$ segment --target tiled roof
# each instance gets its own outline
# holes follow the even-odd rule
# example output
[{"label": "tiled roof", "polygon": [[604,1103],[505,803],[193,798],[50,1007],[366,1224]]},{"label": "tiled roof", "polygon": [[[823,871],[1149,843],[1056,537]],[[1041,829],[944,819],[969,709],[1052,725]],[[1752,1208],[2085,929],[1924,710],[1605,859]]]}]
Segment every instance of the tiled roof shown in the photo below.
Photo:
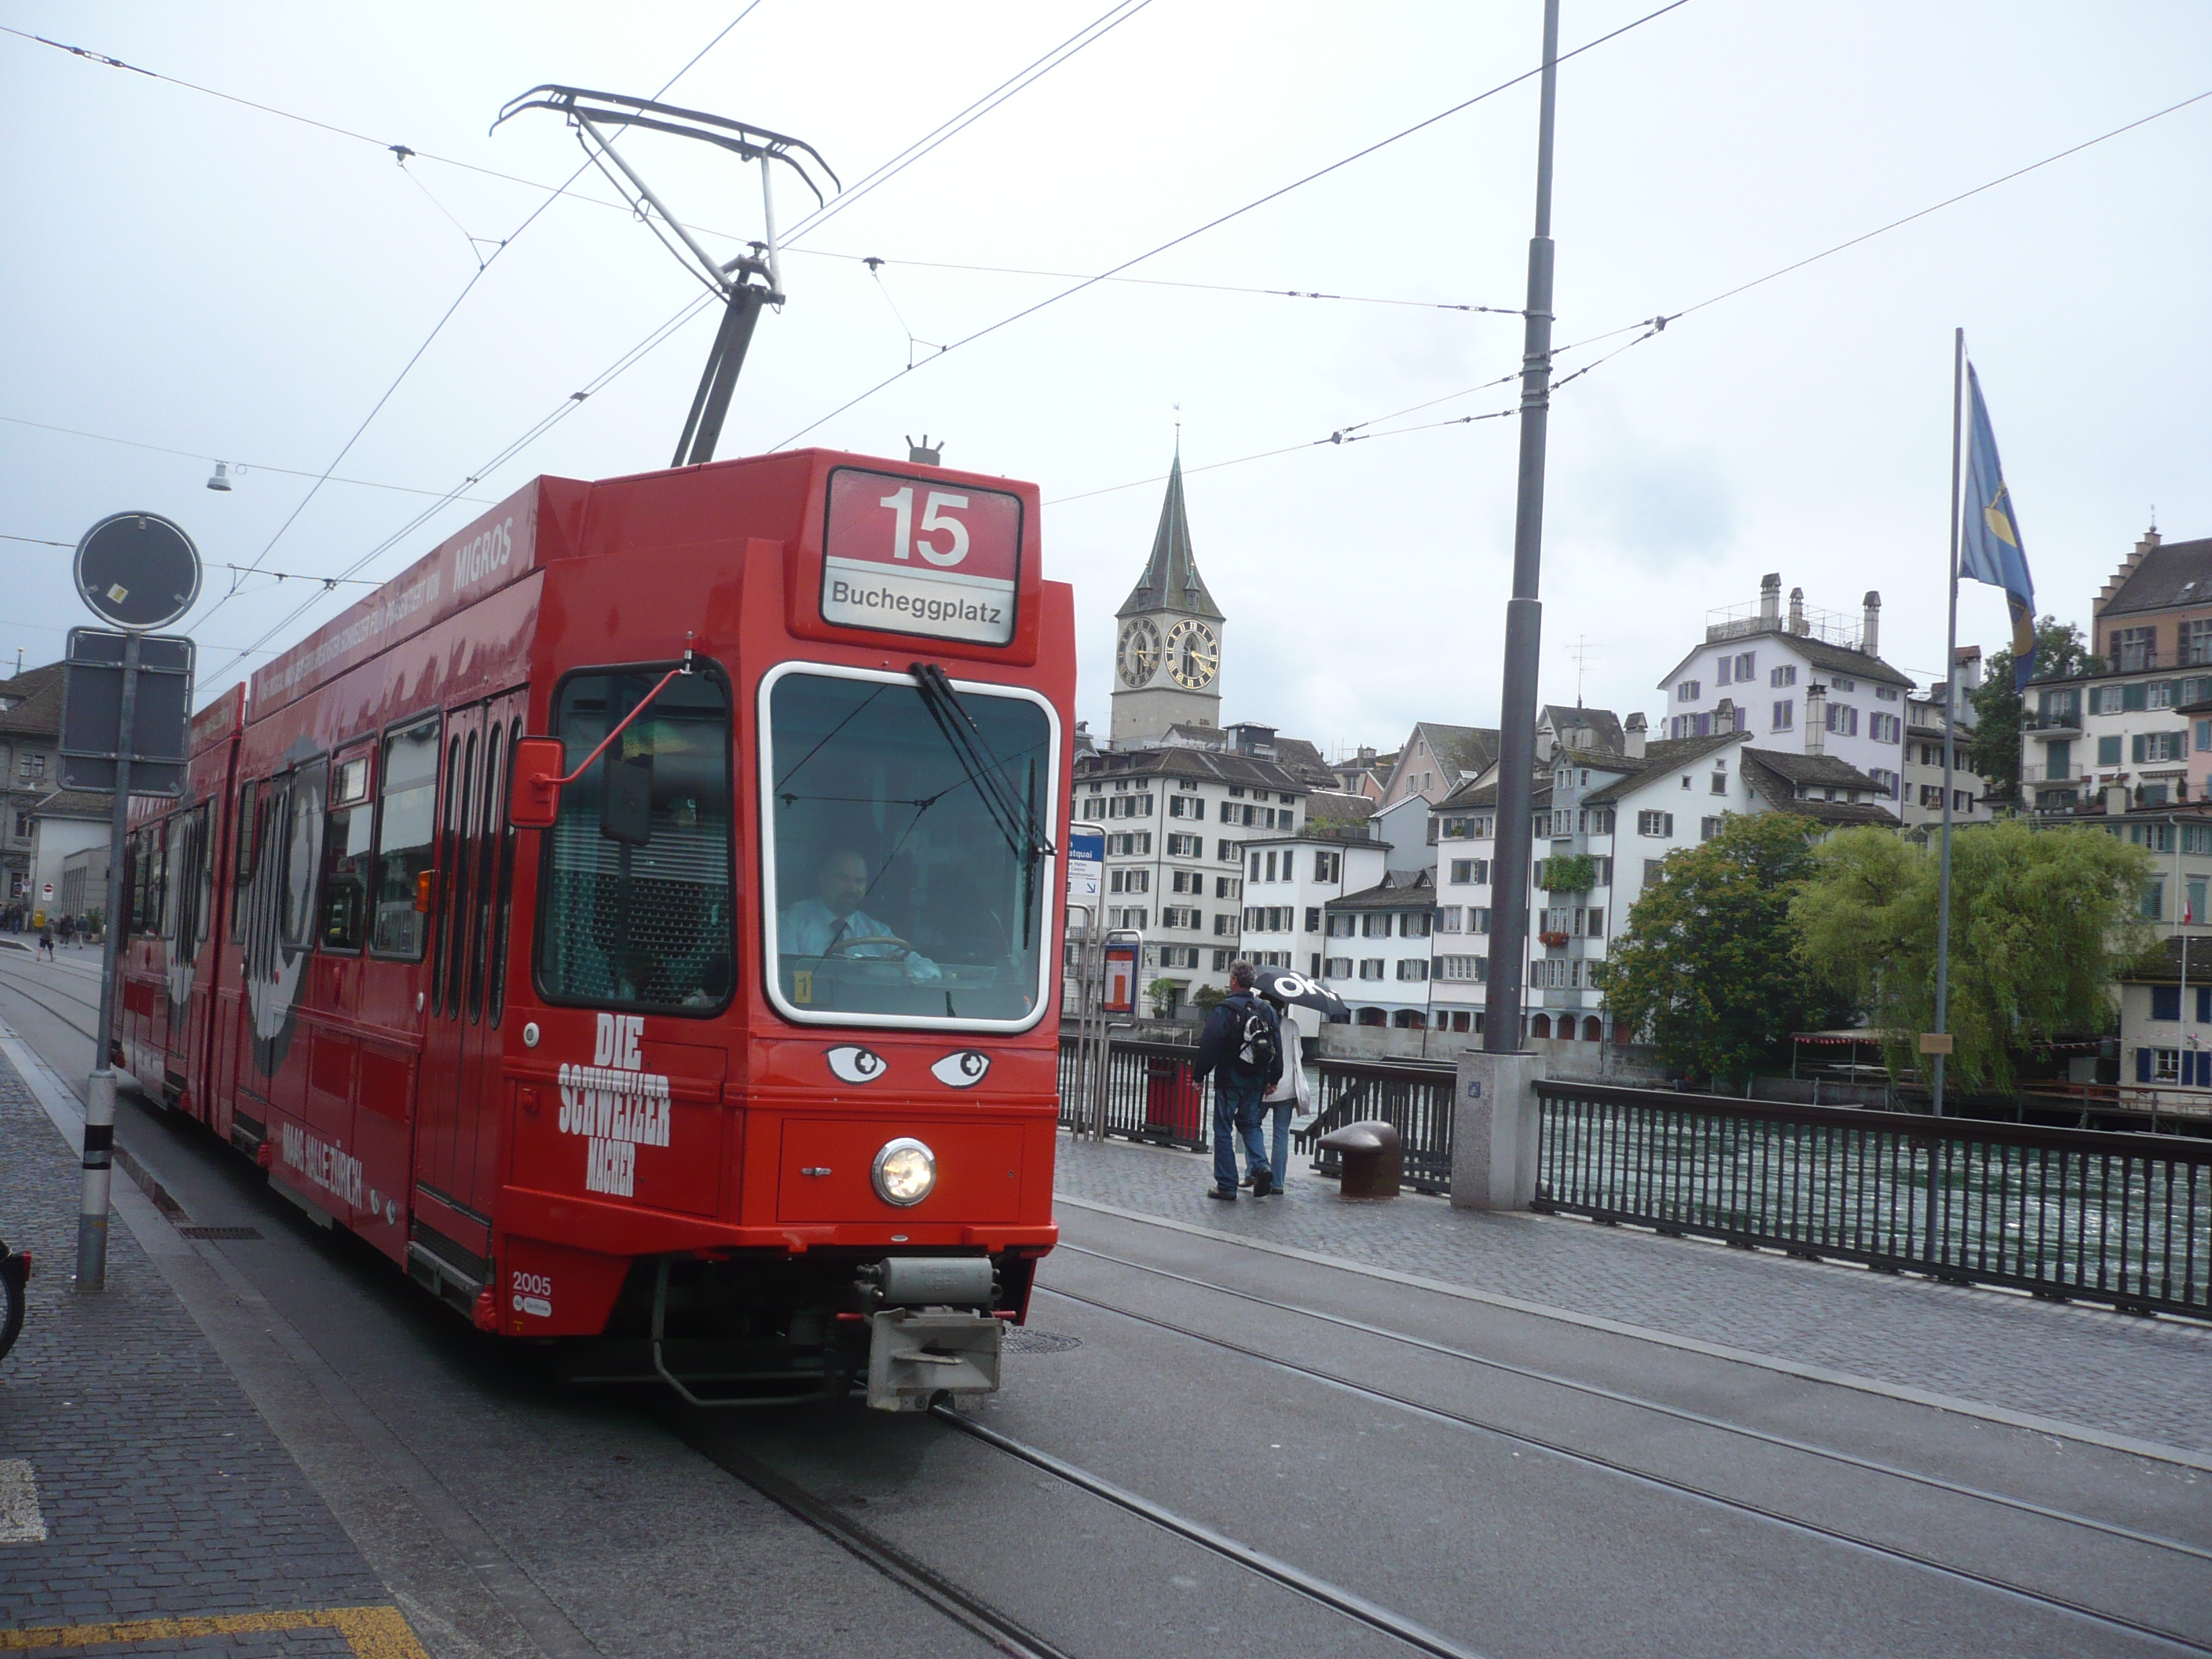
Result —
[{"label": "tiled roof", "polygon": [[2177,983],[2182,979],[2185,944],[2188,951],[2186,961],[2188,982],[2192,985],[2212,984],[2212,939],[2184,937],[2162,939],[2132,968],[2118,976],[2122,981],[2137,983]]},{"label": "tiled roof", "polygon": [[[1899,821],[1894,813],[1878,802],[1884,791],[1875,781],[1837,757],[1748,749],[1742,751],[1747,782],[1776,810],[1836,825],[1863,823],[1893,825]],[[1855,802],[1798,798],[1799,787],[1847,788],[1875,799]]]},{"label": "tiled roof", "polygon": [[[1457,811],[1495,808],[1498,803],[1498,781],[1494,780],[1478,784],[1471,779],[1437,803],[1433,810],[1438,811]],[[1547,763],[1533,784],[1532,807],[1549,805],[1553,787],[1553,768]]]},{"label": "tiled roof", "polygon": [[38,817],[106,821],[111,817],[113,805],[112,797],[93,792],[57,790],[38,801],[32,810]]},{"label": "tiled roof", "polygon": [[1330,789],[1316,789],[1306,799],[1307,815],[1310,820],[1322,819],[1364,822],[1374,816],[1377,803],[1367,797]]},{"label": "tiled roof", "polygon": [[1181,776],[1304,794],[1310,787],[1279,763],[1231,753],[1184,747],[1165,747],[1109,751],[1075,758],[1074,768],[1078,778]]},{"label": "tiled roof", "polygon": [[[1729,641],[1746,643],[1769,637],[1790,647],[1815,668],[1825,672],[1911,688],[1917,683],[1880,658],[1858,650],[1836,646],[1806,635],[1793,634],[1778,623]],[[1662,687],[1673,686],[1682,668],[1711,641],[1708,641],[1688,653],[1656,684]]]},{"label": "tiled roof", "polygon": [[1330,910],[1361,910],[1427,908],[1435,899],[1431,872],[1425,866],[1408,875],[1396,873],[1386,874],[1383,882],[1374,887],[1327,901],[1324,908]]},{"label": "tiled roof", "polygon": [[31,669],[0,682],[0,701],[13,705],[0,711],[0,733],[56,739],[59,732],[63,684],[63,665],[58,662]]},{"label": "tiled roof", "polygon": [[1424,721],[1417,728],[1427,743],[1431,755],[1446,769],[1448,783],[1455,784],[1462,778],[1486,769],[1498,759],[1501,734],[1494,728],[1455,726]]},{"label": "tiled roof", "polygon": [[1592,747],[1619,751],[1624,748],[1622,723],[1614,711],[1548,704],[1541,713],[1565,743],[1565,734],[1571,728],[1587,728],[1592,734]]},{"label": "tiled roof", "polygon": [[1607,757],[1607,769],[1634,769],[1632,773],[1588,794],[1583,799],[1587,805],[1614,803],[1647,781],[1647,773],[1668,771],[1678,766],[1691,764],[1710,754],[1741,741],[1747,733],[1731,732],[1702,737],[1652,741],[1647,744],[1645,756],[1639,761],[1626,757]]},{"label": "tiled roof", "polygon": [[2098,607],[2099,618],[2184,605],[2212,605],[2212,538],[2163,544],[2149,550],[2110,601]]}]

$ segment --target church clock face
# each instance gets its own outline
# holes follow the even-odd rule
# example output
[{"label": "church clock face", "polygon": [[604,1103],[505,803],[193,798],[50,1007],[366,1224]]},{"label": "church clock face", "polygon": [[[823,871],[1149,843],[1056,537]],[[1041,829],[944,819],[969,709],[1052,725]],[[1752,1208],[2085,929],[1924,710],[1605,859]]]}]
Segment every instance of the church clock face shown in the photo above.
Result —
[{"label": "church clock face", "polygon": [[1124,684],[1133,689],[1141,687],[1151,680],[1159,665],[1162,648],[1160,635],[1153,622],[1139,619],[1128,623],[1123,629],[1119,647],[1119,672]]},{"label": "church clock face", "polygon": [[1188,690],[1201,690],[1214,680],[1219,666],[1219,645],[1215,633],[1206,623],[1186,618],[1176,623],[1169,632],[1166,643],[1170,674],[1177,684]]}]

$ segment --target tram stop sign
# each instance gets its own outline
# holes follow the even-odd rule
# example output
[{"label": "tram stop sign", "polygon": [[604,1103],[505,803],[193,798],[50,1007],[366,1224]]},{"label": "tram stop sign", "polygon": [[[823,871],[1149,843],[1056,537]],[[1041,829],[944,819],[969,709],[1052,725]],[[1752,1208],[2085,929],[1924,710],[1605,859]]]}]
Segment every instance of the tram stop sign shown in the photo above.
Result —
[{"label": "tram stop sign", "polygon": [[96,617],[118,628],[138,633],[167,626],[184,616],[197,599],[201,582],[201,561],[190,537],[173,522],[155,514],[129,512],[109,515],[88,531],[76,547],[74,574],[80,597]]}]

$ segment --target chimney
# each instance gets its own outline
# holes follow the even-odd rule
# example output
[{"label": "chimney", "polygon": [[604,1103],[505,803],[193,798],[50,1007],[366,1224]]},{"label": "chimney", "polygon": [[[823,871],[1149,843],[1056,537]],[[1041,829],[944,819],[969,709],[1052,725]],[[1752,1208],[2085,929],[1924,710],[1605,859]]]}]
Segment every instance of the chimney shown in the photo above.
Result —
[{"label": "chimney", "polygon": [[2112,816],[2122,816],[2127,811],[2129,805],[2129,787],[2123,784],[2114,784],[2107,787],[2104,793],[2106,812]]},{"label": "chimney", "polygon": [[1881,606],[1881,596],[1877,591],[1869,590],[1863,597],[1863,630],[1860,649],[1868,656],[1878,656],[1880,613]]},{"label": "chimney", "polygon": [[1814,682],[1808,687],[1806,694],[1802,752],[1808,755],[1820,755],[1825,753],[1827,702],[1827,689],[1824,683]]},{"label": "chimney", "polygon": [[1626,717],[1624,728],[1625,754],[1628,758],[1644,758],[1648,725],[1645,714],[1636,711]]},{"label": "chimney", "polygon": [[1790,590],[1788,623],[1788,631],[1794,635],[1802,635],[1808,632],[1803,612],[1803,592],[1802,586]]},{"label": "chimney", "polygon": [[1760,620],[1763,629],[1772,629],[1778,627],[1779,620],[1780,594],[1780,580],[1778,573],[1770,573],[1762,578],[1759,605]]},{"label": "chimney", "polygon": [[1954,664],[1955,672],[1962,692],[1968,692],[1979,688],[1982,683],[1983,665],[1981,648],[1978,646],[1958,647]]},{"label": "chimney", "polygon": [[1738,730],[1739,716],[1732,698],[1723,696],[1717,703],[1713,723],[1715,735]]}]

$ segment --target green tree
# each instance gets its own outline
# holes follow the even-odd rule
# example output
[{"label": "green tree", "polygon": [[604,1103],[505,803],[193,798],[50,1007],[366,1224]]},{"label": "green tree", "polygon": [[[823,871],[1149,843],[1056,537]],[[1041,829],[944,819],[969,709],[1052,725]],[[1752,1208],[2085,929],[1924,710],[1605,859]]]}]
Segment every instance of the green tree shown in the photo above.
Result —
[{"label": "green tree", "polygon": [[[1983,684],[1966,695],[1976,717],[1971,758],[1973,769],[1984,781],[1988,799],[2009,805],[2019,803],[2024,713],[2022,700],[2014,689],[2015,656],[2008,646],[1988,661]],[[2090,641],[2074,623],[2061,623],[2046,614],[2037,625],[2037,678],[2069,678],[2106,672],[2106,663],[2090,652]]]},{"label": "green tree", "polygon": [[[2134,913],[2152,867],[2148,854],[2099,828],[2034,830],[2015,820],[1954,832],[1948,1022],[1956,1044],[1947,1073],[1964,1089],[2003,1092],[2014,1084],[2013,1055],[2039,1041],[2105,1029],[2112,1023],[2111,981],[2144,950],[2148,939]],[[1815,871],[1790,902],[1806,961],[1825,986],[1855,1002],[1888,1037],[1887,1059],[1893,1074],[1917,1064],[1916,1035],[1933,1029],[1939,852],[1875,828],[1840,831],[1814,854]]]},{"label": "green tree", "polygon": [[1747,1073],[1759,1060],[1772,1058],[1792,1031],[1824,1026],[1838,1017],[1801,957],[1790,908],[1792,892],[1812,872],[1814,823],[1793,814],[1729,816],[1712,841],[1669,854],[1641,895],[1598,974],[1616,1020],[1647,1034],[1668,1067],[1717,1078]]}]

